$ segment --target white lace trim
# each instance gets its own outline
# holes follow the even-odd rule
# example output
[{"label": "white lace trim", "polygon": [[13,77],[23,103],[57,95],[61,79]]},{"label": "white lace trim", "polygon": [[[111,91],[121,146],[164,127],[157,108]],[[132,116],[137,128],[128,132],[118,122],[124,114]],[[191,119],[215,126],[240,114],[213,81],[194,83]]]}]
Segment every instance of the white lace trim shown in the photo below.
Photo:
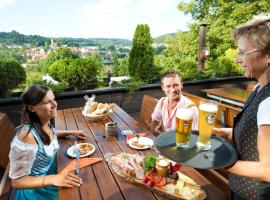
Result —
[{"label": "white lace trim", "polygon": [[34,144],[27,144],[19,140],[17,136],[15,136],[11,144],[11,147],[9,155],[10,162],[9,177],[12,179],[16,179],[26,175],[29,175],[31,171],[36,154],[38,149],[38,145]]},{"label": "white lace trim", "polygon": [[[18,136],[15,136],[11,144],[11,147],[9,155],[10,163],[9,177],[12,179],[20,178],[20,177],[28,175],[31,173],[31,169],[35,160],[38,149],[38,144],[31,144],[25,143],[20,140],[19,140]],[[56,138],[54,138],[50,145],[44,145],[44,149],[46,153],[48,156],[52,156],[54,154],[55,148],[56,150],[59,146],[59,145]]]}]

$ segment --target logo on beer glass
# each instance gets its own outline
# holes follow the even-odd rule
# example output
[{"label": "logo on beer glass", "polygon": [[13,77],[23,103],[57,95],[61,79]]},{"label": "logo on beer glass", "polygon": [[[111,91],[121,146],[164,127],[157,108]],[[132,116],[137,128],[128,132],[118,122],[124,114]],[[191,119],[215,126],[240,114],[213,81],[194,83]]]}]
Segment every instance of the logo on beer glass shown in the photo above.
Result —
[{"label": "logo on beer glass", "polygon": [[186,123],[185,121],[183,125],[185,126],[189,126],[189,122],[186,121]]},{"label": "logo on beer glass", "polygon": [[215,113],[213,113],[209,114],[206,118],[206,120],[207,124],[212,125],[215,123],[215,119],[216,115]]}]

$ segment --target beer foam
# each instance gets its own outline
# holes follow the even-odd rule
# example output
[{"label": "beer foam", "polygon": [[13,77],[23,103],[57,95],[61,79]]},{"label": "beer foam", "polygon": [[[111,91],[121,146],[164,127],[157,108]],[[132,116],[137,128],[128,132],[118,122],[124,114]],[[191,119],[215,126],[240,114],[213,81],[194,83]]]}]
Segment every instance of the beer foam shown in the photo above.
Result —
[{"label": "beer foam", "polygon": [[201,104],[199,107],[199,109],[206,112],[215,113],[218,111],[218,106],[217,105],[209,104]]},{"label": "beer foam", "polygon": [[193,110],[185,108],[180,108],[182,109],[177,110],[177,115],[176,113],[177,118],[185,120],[189,120],[193,118]]}]

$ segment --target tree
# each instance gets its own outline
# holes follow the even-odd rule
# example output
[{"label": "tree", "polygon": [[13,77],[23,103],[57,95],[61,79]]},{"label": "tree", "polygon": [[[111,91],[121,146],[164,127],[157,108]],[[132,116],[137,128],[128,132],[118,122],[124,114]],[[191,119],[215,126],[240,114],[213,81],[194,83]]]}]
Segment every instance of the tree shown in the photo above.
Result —
[{"label": "tree", "polygon": [[113,70],[113,76],[127,76],[129,75],[128,66],[128,58],[118,58],[117,56],[113,56],[114,65]]},{"label": "tree", "polygon": [[79,57],[78,55],[74,53],[68,48],[60,48],[54,51],[50,52],[46,59],[44,60],[43,65],[43,71],[47,72],[50,66],[51,65],[55,62],[60,60],[67,59],[74,59]]},{"label": "tree", "polygon": [[20,84],[24,82],[26,78],[26,74],[24,69],[16,60],[12,59],[0,59],[0,95],[1,97],[5,97],[10,91],[14,89]]},{"label": "tree", "polygon": [[[236,48],[235,43],[232,39],[231,35],[233,31],[238,25],[243,23],[252,18],[253,15],[257,15],[264,12],[269,12],[270,8],[269,0],[238,0],[234,1],[218,0],[213,1],[197,0],[192,0],[187,3],[183,0],[178,6],[179,10],[183,11],[187,14],[191,14],[195,22],[197,28],[199,24],[204,23],[208,24],[207,39],[207,43],[211,50],[210,59],[215,59],[222,55],[230,48]],[[195,29],[194,25],[191,29]]]},{"label": "tree", "polygon": [[133,39],[132,46],[132,48],[129,54],[129,67],[128,67],[130,75],[136,80],[142,80],[146,82],[149,81],[154,78],[158,75],[158,70],[154,65],[153,51],[152,44],[152,38],[150,34],[150,30],[148,25],[146,24],[139,24],[141,25],[137,25]]},{"label": "tree", "polygon": [[55,80],[59,81],[63,81],[69,84],[69,86],[75,89],[76,90],[80,89],[85,88],[98,80],[96,80],[100,69],[103,67],[102,61],[94,56],[90,56],[86,58],[69,59],[61,60],[55,62],[51,65],[49,69],[49,73]]},{"label": "tree", "polygon": [[6,49],[0,49],[0,58],[13,59],[14,59],[20,63],[22,63],[26,62],[25,56],[23,54],[24,49],[10,49],[4,48]]},{"label": "tree", "polygon": [[[167,67],[169,62],[171,66],[182,70],[181,73],[186,75],[190,74],[190,76],[196,79],[202,77],[206,78],[211,77],[213,78],[223,76],[240,75],[241,73],[240,67],[234,63],[236,53],[229,53],[232,52],[236,52],[236,45],[232,38],[232,32],[238,25],[243,23],[252,18],[253,15],[265,12],[269,12],[270,8],[269,0],[238,0],[234,1],[218,0],[213,1],[207,0],[196,0],[186,1],[182,0],[178,5],[179,10],[187,14],[191,14],[193,21],[190,25],[190,29],[189,32],[183,32],[179,31],[176,36],[176,38],[171,38],[167,40],[169,45],[167,49],[164,50],[164,58],[160,61],[162,61],[163,66]],[[189,62],[191,67],[193,62],[197,62],[198,61],[199,25],[203,23],[208,24],[207,33],[207,44],[210,48],[210,54],[207,59],[205,72],[202,74],[195,72],[195,68],[191,71],[187,65]],[[178,67],[183,65],[188,67]],[[186,80],[191,78],[186,76]]]}]

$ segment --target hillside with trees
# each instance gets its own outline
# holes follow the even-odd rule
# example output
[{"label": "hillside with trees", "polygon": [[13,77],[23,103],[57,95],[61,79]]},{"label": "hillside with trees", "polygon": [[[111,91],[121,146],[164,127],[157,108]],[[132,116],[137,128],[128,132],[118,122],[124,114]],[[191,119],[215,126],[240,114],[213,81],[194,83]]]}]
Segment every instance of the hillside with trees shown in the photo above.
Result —
[{"label": "hillside with trees", "polygon": [[[3,45],[15,44],[23,46],[26,44],[30,45],[33,47],[44,46],[49,45],[50,41],[51,38],[39,36],[37,35],[25,35],[15,31],[11,31],[13,32],[0,32],[0,44]],[[115,45],[126,46],[130,45],[131,41],[126,39],[94,38],[66,38],[62,37],[64,38],[53,38],[55,41],[61,45],[74,46],[108,46]]]},{"label": "hillside with trees", "polygon": [[156,43],[166,43],[166,39],[171,37],[174,38],[176,37],[176,33],[167,33],[169,34],[165,34],[157,37],[153,39],[153,42]]}]

